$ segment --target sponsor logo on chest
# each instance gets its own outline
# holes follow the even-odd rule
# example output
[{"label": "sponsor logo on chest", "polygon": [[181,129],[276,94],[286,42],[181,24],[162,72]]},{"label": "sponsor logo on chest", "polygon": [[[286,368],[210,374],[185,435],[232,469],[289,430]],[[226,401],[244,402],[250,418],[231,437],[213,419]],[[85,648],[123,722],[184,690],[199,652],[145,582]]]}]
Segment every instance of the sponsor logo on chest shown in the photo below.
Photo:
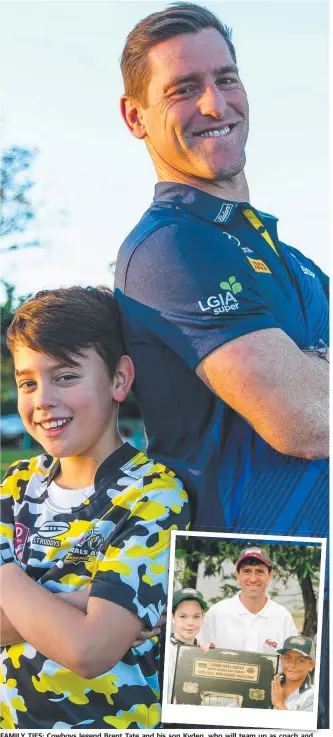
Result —
[{"label": "sponsor logo on chest", "polygon": [[250,258],[251,257],[247,257],[250,263],[254,270],[258,273],[265,273],[270,274],[272,273],[270,269],[268,267],[262,260]]},{"label": "sponsor logo on chest", "polygon": [[264,644],[275,649],[277,648],[277,642],[273,640],[269,639],[266,639]]}]

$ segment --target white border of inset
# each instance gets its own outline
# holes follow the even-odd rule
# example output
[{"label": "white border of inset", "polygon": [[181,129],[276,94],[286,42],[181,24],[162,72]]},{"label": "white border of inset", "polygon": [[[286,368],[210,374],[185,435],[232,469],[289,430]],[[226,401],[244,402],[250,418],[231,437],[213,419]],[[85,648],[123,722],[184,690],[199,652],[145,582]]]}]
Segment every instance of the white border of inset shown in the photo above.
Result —
[{"label": "white border of inset", "polygon": [[[195,725],[223,725],[223,727],[248,727],[302,730],[317,730],[319,686],[321,651],[322,627],[326,554],[326,538],[300,537],[269,535],[263,535],[207,532],[195,531],[184,532],[172,531],[171,536],[170,559],[168,593],[168,609],[163,687],[162,714],[162,724],[168,730],[168,723]],[[176,537],[190,537],[188,536],[208,538],[225,538],[245,541],[250,540],[275,541],[281,544],[285,542],[314,544],[321,544],[320,579],[319,584],[317,633],[316,650],[316,663],[314,685],[314,712],[289,711],[266,709],[239,708],[168,704],[167,700],[171,623],[171,607],[173,593],[175,558]]]}]

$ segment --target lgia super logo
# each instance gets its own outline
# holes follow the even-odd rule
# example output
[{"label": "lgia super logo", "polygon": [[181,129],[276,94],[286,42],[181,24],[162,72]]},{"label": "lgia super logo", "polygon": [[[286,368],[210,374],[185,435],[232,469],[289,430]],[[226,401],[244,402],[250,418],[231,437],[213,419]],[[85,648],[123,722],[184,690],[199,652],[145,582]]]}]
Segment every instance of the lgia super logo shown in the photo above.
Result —
[{"label": "lgia super logo", "polygon": [[237,280],[235,276],[230,276],[228,281],[222,281],[219,286],[221,291],[214,295],[209,296],[206,301],[197,301],[202,312],[212,311],[215,314],[226,313],[238,310],[239,306],[239,303],[235,295],[239,294],[242,290],[242,285]]}]

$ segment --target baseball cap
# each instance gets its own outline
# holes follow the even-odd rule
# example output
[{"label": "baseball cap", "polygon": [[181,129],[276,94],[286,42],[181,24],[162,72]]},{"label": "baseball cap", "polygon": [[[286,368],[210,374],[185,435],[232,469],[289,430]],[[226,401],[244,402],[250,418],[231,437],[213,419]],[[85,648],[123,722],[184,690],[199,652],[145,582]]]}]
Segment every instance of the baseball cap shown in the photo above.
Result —
[{"label": "baseball cap", "polygon": [[181,602],[185,600],[193,600],[198,601],[203,610],[207,609],[207,604],[205,601],[201,592],[195,589],[189,588],[185,588],[175,592],[173,596],[172,605],[172,610],[173,612]]},{"label": "baseball cap", "polygon": [[253,546],[243,550],[240,554],[238,559],[236,563],[236,568],[237,572],[241,563],[245,560],[249,558],[255,558],[255,559],[269,567],[273,567],[268,554],[266,550],[262,548],[257,547]]},{"label": "baseball cap", "polygon": [[285,640],[282,648],[277,650],[278,653],[281,654],[288,650],[294,650],[304,655],[309,658],[314,658],[313,640],[309,637],[301,636],[292,636]]}]

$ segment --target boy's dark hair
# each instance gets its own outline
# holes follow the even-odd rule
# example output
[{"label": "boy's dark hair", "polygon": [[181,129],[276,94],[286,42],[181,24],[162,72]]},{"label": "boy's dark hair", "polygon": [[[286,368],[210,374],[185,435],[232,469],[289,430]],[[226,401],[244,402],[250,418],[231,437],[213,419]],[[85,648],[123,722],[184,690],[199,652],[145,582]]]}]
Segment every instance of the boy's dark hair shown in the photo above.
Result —
[{"label": "boy's dark hair", "polygon": [[208,9],[194,3],[182,2],[177,2],[165,9],[151,14],[137,24],[127,37],[120,61],[126,95],[135,99],[143,105],[147,104],[147,90],[150,78],[150,70],[148,56],[150,49],[160,42],[185,33],[196,33],[208,28],[215,28],[223,37],[230,51],[232,59],[236,64],[236,55],[234,46],[231,40],[232,33],[230,28],[224,24]]},{"label": "boy's dark hair", "polygon": [[124,352],[121,332],[120,313],[113,292],[106,287],[90,287],[72,286],[72,287],[41,291],[21,305],[15,312],[7,333],[7,345],[12,354],[16,346],[20,344],[58,359],[64,360],[70,365],[76,365],[72,355],[82,355],[86,349],[93,348],[102,358],[111,376],[113,376],[117,364]]},{"label": "boy's dark hair", "polygon": [[268,568],[269,574],[272,570],[272,566],[267,565],[261,561],[257,558],[253,557],[248,557],[250,558],[245,559],[238,565],[236,570],[239,572],[243,566],[251,566],[264,565]]}]

